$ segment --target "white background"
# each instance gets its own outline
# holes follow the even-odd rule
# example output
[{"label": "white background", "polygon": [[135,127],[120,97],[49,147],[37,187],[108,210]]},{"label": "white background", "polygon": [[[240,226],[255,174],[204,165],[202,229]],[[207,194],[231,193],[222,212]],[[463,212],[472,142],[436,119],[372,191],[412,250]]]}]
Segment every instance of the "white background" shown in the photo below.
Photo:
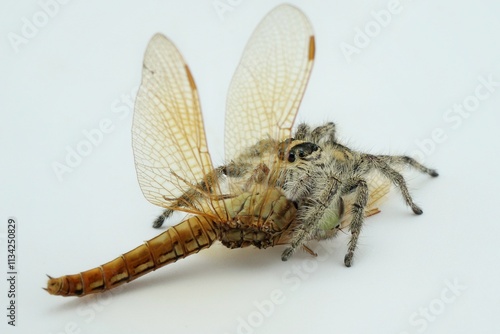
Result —
[{"label": "white background", "polygon": [[[283,248],[229,250],[219,245],[155,272],[104,296],[67,299],[51,296],[41,289],[46,283],[45,273],[55,276],[76,273],[108,261],[159,233],[150,224],[160,210],[144,200],[136,180],[131,144],[132,109],[124,101],[133,96],[140,81],[142,56],[150,36],[159,31],[173,39],[189,64],[199,89],[214,164],[223,163],[223,122],[227,88],[246,41],[257,23],[281,1],[219,1],[232,9],[219,14],[212,1],[71,1],[60,6],[39,30],[15,48],[9,40],[15,33],[22,38],[25,22],[42,15],[39,1],[3,2],[0,9],[0,76],[1,196],[0,201],[1,271],[6,274],[6,228],[8,216],[17,217],[18,256],[17,327],[7,326],[7,281],[0,278],[0,329],[12,333],[278,333],[330,332],[341,333],[496,333],[500,331],[499,245],[498,196],[500,78],[499,1],[400,1],[400,12],[349,59],[341,52],[341,45],[355,45],[356,29],[377,28],[371,12],[386,9],[391,1],[289,1],[304,10],[316,31],[317,61],[297,119],[315,124],[328,120],[337,122],[340,137],[352,147],[373,153],[414,154],[441,173],[438,179],[412,173],[407,175],[414,198],[424,208],[423,216],[414,216],[396,193],[381,207],[382,213],[367,220],[353,267],[343,267],[347,236],[323,244],[334,253],[314,244],[322,262],[300,252],[286,263],[279,260]],[[59,179],[53,169],[53,162],[65,163],[68,147],[74,149],[103,119],[110,119],[114,127],[72,172]],[[450,113],[450,107],[479,100],[467,118]],[[497,82],[487,91],[478,78]],[[278,304],[270,305],[270,295],[282,294]],[[473,98],[478,91],[483,100]]]}]

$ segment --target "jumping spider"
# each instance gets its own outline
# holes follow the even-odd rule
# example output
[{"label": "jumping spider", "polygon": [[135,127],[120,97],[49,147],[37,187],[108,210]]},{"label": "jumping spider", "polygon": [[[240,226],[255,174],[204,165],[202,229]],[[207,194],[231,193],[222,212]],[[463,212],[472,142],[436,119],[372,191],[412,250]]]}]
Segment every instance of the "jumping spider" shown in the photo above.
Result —
[{"label": "jumping spider", "polygon": [[280,185],[288,198],[298,203],[298,227],[295,231],[290,245],[282,254],[282,261],[287,261],[297,248],[304,246],[307,241],[314,239],[318,240],[333,237],[338,229],[338,225],[325,228],[326,223],[328,227],[331,213],[341,216],[343,207],[343,198],[351,194],[355,197],[352,206],[352,219],[349,225],[351,236],[347,253],[343,261],[348,268],[352,265],[352,260],[364,219],[366,205],[370,195],[368,183],[373,172],[378,172],[382,176],[391,181],[400,191],[407,205],[418,215],[422,214],[422,209],[413,202],[409,192],[404,178],[396,169],[403,166],[410,167],[434,177],[438,176],[437,171],[424,166],[412,158],[407,156],[375,155],[354,151],[342,145],[337,141],[335,133],[335,124],[331,122],[313,129],[303,123],[299,125],[292,139],[287,141],[278,155],[280,159],[286,160],[289,164],[280,177]]}]

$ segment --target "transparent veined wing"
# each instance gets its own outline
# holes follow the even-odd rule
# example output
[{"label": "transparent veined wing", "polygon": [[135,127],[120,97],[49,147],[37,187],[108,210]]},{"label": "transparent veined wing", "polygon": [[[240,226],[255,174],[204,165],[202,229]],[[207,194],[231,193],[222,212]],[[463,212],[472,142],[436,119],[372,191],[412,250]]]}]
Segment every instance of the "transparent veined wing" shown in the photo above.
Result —
[{"label": "transparent veined wing", "polygon": [[141,189],[145,197],[153,204],[167,208],[173,208],[177,207],[176,199],[196,183],[206,179],[213,169],[210,156],[208,151],[199,99],[195,83],[188,67],[174,44],[161,34],[156,34],[150,41],[145,52],[142,76],[142,81],[136,100],[132,130],[133,147],[136,170]]},{"label": "transparent veined wing", "polygon": [[228,94],[225,127],[225,155],[228,162],[236,157],[241,149],[253,144],[262,139],[270,138],[280,141],[290,137],[291,130],[312,68],[315,50],[314,38],[312,28],[308,20],[300,10],[290,5],[280,5],[273,10],[262,20],[253,33],[245,49],[241,60],[233,77]]}]

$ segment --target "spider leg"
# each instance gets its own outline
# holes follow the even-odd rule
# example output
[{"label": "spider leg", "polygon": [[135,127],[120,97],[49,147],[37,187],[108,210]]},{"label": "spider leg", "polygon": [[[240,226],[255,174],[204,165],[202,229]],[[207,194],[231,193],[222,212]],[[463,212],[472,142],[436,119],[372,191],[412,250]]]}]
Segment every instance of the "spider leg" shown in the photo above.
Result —
[{"label": "spider leg", "polygon": [[439,174],[435,169],[431,169],[421,164],[414,159],[410,157],[406,156],[401,156],[381,155],[377,155],[377,157],[384,162],[389,165],[401,165],[411,167],[421,172],[429,175],[436,178]]},{"label": "spider leg", "polygon": [[365,154],[362,158],[364,164],[368,164],[370,168],[375,168],[391,181],[399,188],[402,195],[405,201],[415,214],[419,215],[423,213],[422,209],[414,203],[412,198],[410,194],[404,178],[401,174],[394,169],[386,162],[383,160],[388,160],[387,156],[381,159],[377,156]]},{"label": "spider leg", "polygon": [[358,239],[360,234],[364,219],[365,213],[365,208],[367,204],[369,195],[368,191],[368,187],[366,181],[361,179],[350,179],[345,183],[344,187],[348,189],[355,189],[356,193],[354,202],[351,209],[352,213],[352,220],[349,227],[351,234],[351,239],[349,243],[348,251],[344,259],[344,264],[349,268],[352,264],[352,260],[357,244]]},{"label": "spider leg", "polygon": [[336,128],[335,123],[329,122],[324,125],[319,126],[311,130],[310,126],[304,123],[299,124],[294,135],[294,139],[308,141],[318,144],[329,143],[336,143]]},{"label": "spider leg", "polygon": [[295,231],[290,245],[282,254],[282,260],[287,261],[297,249],[303,246],[307,241],[311,239],[315,232],[323,223],[323,219],[328,217],[328,209],[338,210],[342,202],[341,194],[340,190],[341,186],[340,182],[336,178],[330,177],[321,177],[316,181],[323,186],[314,187],[315,191],[318,191],[318,194],[312,194],[307,201],[303,203],[299,208],[299,213],[296,215],[299,222],[297,230]]}]

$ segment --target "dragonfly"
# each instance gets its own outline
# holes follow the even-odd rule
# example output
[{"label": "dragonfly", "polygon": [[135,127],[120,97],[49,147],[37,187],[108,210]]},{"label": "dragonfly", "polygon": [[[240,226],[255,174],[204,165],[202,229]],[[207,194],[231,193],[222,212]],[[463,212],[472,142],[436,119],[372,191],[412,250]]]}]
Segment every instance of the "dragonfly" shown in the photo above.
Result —
[{"label": "dragonfly", "polygon": [[[162,34],[154,34],[147,47],[144,58],[141,83],[136,100],[132,130],[133,151],[138,181],[143,194],[148,201],[165,209],[152,225],[159,228],[176,210],[187,213],[186,219],[136,248],[101,266],[75,274],[55,278],[50,276],[45,290],[52,295],[81,296],[103,292],[121,285],[159,268],[207,248],[218,241],[229,248],[255,247],[264,248],[291,244],[301,227],[301,206],[310,205],[303,198],[291,198],[288,177],[309,163],[309,159],[327,151],[334,157],[338,152],[321,148],[323,141],[317,130],[306,132],[302,127],[292,137],[292,128],[310,76],[315,56],[315,40],[310,22],[300,10],[290,5],[280,5],[274,9],[258,24],[246,46],[229,88],[225,120],[225,164],[214,168],[208,147],[197,88],[191,71],[176,46]],[[347,195],[327,210],[329,218],[327,223],[316,227],[309,239],[322,240],[334,236],[337,231],[347,228],[353,218],[352,209],[357,204]],[[378,205],[388,195],[391,184],[387,178],[373,176],[367,179],[369,194],[363,210],[364,217],[379,213]],[[314,255],[304,241],[297,246]]]}]

